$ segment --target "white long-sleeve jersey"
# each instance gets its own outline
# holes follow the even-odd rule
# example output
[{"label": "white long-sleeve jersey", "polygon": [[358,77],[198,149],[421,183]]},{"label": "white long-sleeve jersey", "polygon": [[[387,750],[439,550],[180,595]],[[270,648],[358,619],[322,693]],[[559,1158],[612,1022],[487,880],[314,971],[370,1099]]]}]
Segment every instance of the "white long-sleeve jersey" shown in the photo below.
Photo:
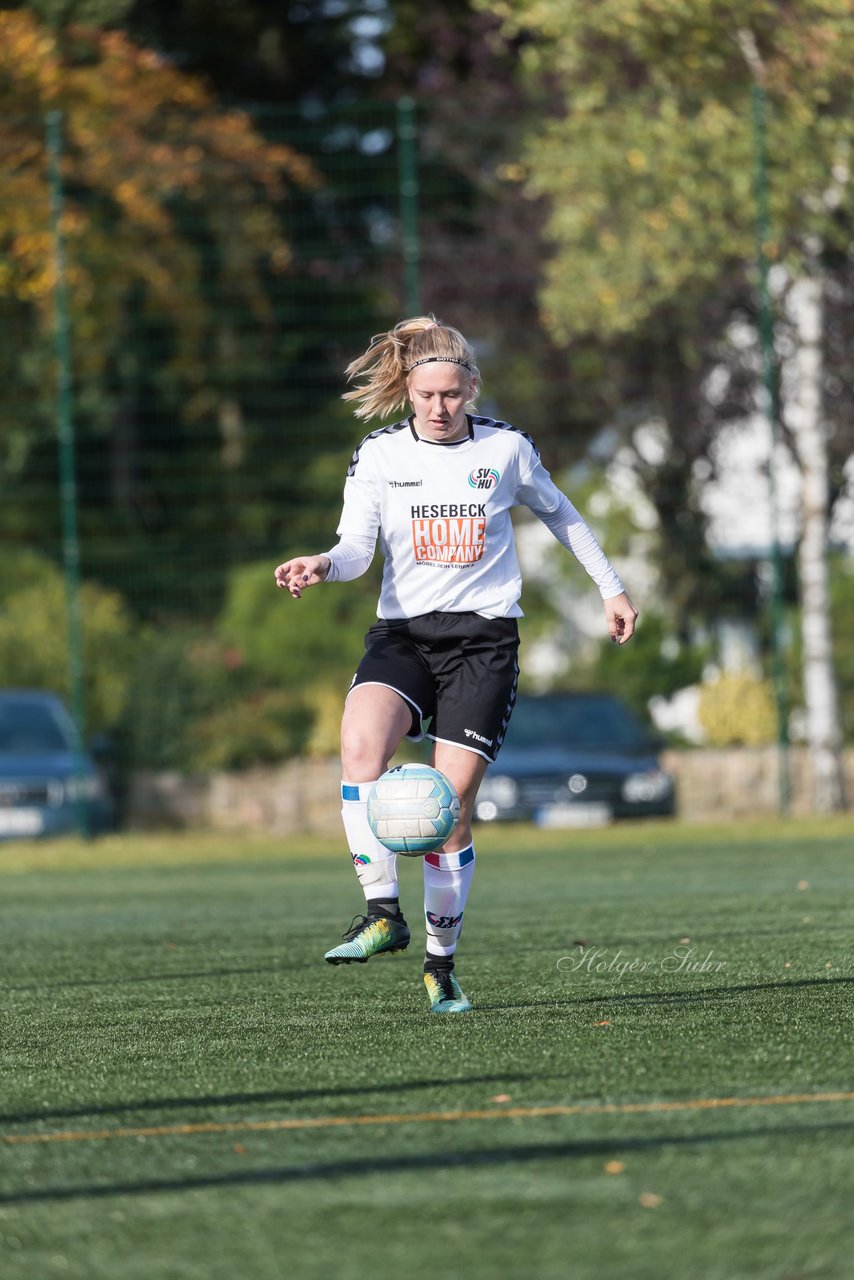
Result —
[{"label": "white long-sleeve jersey", "polygon": [[481,416],[469,416],[469,436],[455,443],[434,443],[417,436],[411,418],[371,433],[356,448],[347,475],[337,545],[327,553],[331,564],[327,582],[352,580],[366,571],[373,558],[378,538],[385,565],[377,613],[380,618],[414,617],[431,612],[476,612],[488,617],[522,616],[519,602],[522,585],[510,513],[516,505],[526,505],[579,560],[606,599],[621,594],[623,586],[585,521],[543,467],[535,444],[528,435],[506,423]]}]

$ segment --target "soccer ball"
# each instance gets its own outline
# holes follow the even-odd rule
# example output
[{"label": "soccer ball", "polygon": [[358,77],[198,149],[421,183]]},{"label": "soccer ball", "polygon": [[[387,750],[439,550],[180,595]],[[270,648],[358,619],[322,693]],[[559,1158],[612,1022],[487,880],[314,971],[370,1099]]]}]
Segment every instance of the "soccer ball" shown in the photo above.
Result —
[{"label": "soccer ball", "polygon": [[372,832],[383,845],[393,852],[415,857],[429,853],[443,845],[453,832],[459,819],[460,803],[456,790],[448,778],[438,770],[424,765],[410,764],[396,767],[383,774],[372,786],[367,803],[367,815]]}]

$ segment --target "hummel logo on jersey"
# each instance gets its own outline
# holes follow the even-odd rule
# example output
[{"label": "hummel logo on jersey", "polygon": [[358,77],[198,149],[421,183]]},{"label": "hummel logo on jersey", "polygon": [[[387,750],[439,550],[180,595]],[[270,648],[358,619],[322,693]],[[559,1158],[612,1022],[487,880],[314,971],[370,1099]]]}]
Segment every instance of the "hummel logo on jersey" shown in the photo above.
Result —
[{"label": "hummel logo on jersey", "polygon": [[389,480],[388,483],[390,487],[398,488],[421,487],[423,484],[423,480],[408,481],[403,481]]},{"label": "hummel logo on jersey", "polygon": [[480,467],[473,470],[468,477],[468,482],[471,487],[476,489],[487,490],[494,488],[500,479],[500,473],[496,468]]},{"label": "hummel logo on jersey", "polygon": [[492,740],[482,736],[473,730],[466,728],[464,732],[466,736],[486,745],[492,746]]}]

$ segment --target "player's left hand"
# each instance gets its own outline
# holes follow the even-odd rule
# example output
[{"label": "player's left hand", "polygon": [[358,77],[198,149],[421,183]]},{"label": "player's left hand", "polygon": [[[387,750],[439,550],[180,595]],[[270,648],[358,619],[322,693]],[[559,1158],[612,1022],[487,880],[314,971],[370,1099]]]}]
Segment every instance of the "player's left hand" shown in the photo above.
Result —
[{"label": "player's left hand", "polygon": [[610,635],[612,642],[620,644],[626,643],[634,633],[638,612],[625,592],[617,596],[603,601],[604,609]]},{"label": "player's left hand", "polygon": [[330,569],[330,559],[325,555],[309,555],[294,558],[279,565],[275,570],[275,580],[278,587],[288,590],[294,599],[300,599],[303,591],[307,588],[325,581]]}]

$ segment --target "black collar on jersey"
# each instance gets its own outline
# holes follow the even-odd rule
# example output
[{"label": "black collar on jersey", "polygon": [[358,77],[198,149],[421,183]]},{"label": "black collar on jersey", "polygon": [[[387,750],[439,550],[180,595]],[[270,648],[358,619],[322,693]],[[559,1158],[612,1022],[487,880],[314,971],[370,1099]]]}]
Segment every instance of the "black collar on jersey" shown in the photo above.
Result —
[{"label": "black collar on jersey", "polygon": [[419,436],[415,429],[414,420],[414,414],[408,420],[412,436],[416,442],[443,447],[453,447],[465,443],[474,439],[473,423],[470,415],[466,415],[466,419],[468,427],[468,431],[467,435],[457,440],[449,441],[433,441]]}]

